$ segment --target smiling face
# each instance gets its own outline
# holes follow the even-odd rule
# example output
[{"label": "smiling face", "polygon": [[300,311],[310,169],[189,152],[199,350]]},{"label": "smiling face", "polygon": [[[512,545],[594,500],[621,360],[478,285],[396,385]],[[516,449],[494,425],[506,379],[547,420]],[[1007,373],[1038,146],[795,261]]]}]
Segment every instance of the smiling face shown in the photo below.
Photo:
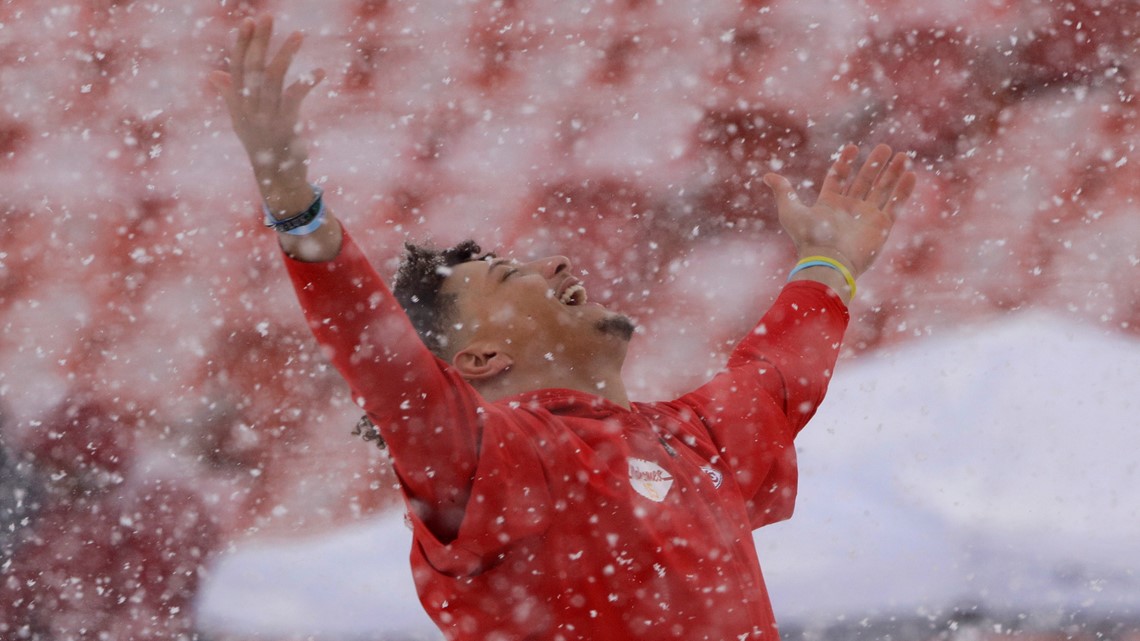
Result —
[{"label": "smiling face", "polygon": [[500,259],[471,261],[455,265],[444,283],[441,293],[455,297],[455,312],[448,330],[458,358],[467,350],[473,349],[489,359],[495,356],[506,357],[507,368],[515,375],[535,378],[537,386],[567,386],[566,376],[583,380],[601,380],[619,370],[635,326],[626,317],[607,310],[600,304],[589,302],[586,288],[572,272],[570,261],[564,257],[556,256],[525,263]]}]

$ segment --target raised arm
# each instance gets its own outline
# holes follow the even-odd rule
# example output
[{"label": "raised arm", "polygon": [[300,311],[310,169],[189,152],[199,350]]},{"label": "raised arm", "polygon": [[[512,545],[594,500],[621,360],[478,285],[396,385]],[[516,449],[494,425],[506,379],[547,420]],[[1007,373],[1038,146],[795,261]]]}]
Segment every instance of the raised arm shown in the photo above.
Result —
[{"label": "raised arm", "polygon": [[[383,281],[326,206],[323,225],[303,225],[292,234],[279,230],[278,239],[287,256],[286,267],[313,334],[388,443],[396,472],[403,484],[416,515],[443,542],[455,538],[465,513],[478,459],[477,445],[481,427],[478,394],[427,350]],[[284,79],[303,38],[294,32],[270,55],[273,19],[265,15],[257,20],[246,19],[239,27],[228,70],[211,73],[210,80],[225,100],[234,128],[249,157],[261,194],[272,217],[281,221],[310,210],[316,196],[308,180],[308,157],[298,116],[302,102],[324,75],[318,71],[285,87]]]},{"label": "raised arm", "polygon": [[[848,318],[846,309],[828,295],[832,291],[846,304],[854,294],[854,281],[868,269],[880,252],[894,223],[896,211],[911,195],[917,179],[908,169],[905,154],[894,154],[886,144],[875,147],[857,173],[853,171],[859,148],[846,144],[827,173],[815,203],[810,207],[800,202],[786,178],[770,173],[764,179],[776,194],[780,222],[795,244],[800,260],[788,286],[755,330],[738,345],[730,359],[729,368],[741,368],[762,361],[760,378],[771,397],[779,403],[796,433],[804,426],[824,397]],[[829,290],[794,285],[799,281],[826,285]]]},{"label": "raised arm", "polygon": [[870,267],[882,248],[894,223],[896,209],[909,198],[916,184],[915,174],[907,169],[907,159],[903,153],[894,154],[888,145],[880,145],[874,148],[858,172],[852,175],[859,148],[846,144],[828,172],[815,203],[810,207],[799,201],[788,179],[775,173],[764,176],[765,183],[775,192],[780,222],[795,244],[801,262],[816,256],[836,262],[850,273],[850,282],[842,270],[822,265],[809,266],[796,272],[791,280],[814,280],[828,285],[846,301],[851,300],[853,282]]},{"label": "raised arm", "polygon": [[752,525],[756,527],[791,516],[797,479],[793,439],[814,414],[826,393],[849,317],[845,303],[852,297],[854,279],[866,271],[879,253],[894,222],[895,209],[907,199],[915,186],[915,175],[906,170],[906,159],[883,144],[876,148],[852,180],[852,169],[859,149],[848,144],[829,171],[815,204],[809,207],[798,201],[787,179],[772,173],[764,178],[777,196],[780,221],[796,246],[803,267],[797,267],[789,283],[756,327],[735,347],[725,371],[705,385],[677,400],[700,416],[721,455],[732,470],[744,496],[748,498]]},{"label": "raised arm", "polygon": [[[308,154],[299,117],[301,103],[325,75],[320,69],[285,86],[284,80],[304,37],[298,32],[290,33],[274,54],[269,55],[274,19],[266,14],[256,20],[248,18],[241,22],[229,60],[229,71],[213,71],[208,79],[225,101],[234,130],[246,150],[263,199],[275,219],[284,220],[306,211],[314,201],[315,193],[308,181]],[[305,235],[277,234],[283,249],[290,257],[308,262],[329,261],[338,254],[341,244],[341,227],[326,205],[324,223],[314,231]]]},{"label": "raised arm", "polygon": [[810,207],[799,201],[786,178],[770,173],[764,179],[776,194],[780,221],[795,244],[801,262],[790,278],[791,282],[755,329],[734,349],[728,367],[752,377],[755,363],[763,363],[756,378],[781,408],[796,433],[803,427],[823,399],[848,319],[847,309],[840,302],[850,301],[855,280],[869,268],[884,244],[893,225],[896,211],[909,197],[915,187],[916,175],[906,169],[906,155],[893,153],[887,145],[876,146],[856,174],[852,171],[860,150],[854,145],[846,145],[827,173],[816,202]]}]

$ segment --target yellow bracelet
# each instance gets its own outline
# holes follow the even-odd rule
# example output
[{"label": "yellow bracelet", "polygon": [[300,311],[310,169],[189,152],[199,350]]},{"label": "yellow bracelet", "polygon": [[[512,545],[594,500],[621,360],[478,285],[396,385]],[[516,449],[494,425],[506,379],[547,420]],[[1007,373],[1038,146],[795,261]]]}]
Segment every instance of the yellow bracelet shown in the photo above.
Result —
[{"label": "yellow bracelet", "polygon": [[798,272],[809,267],[818,266],[824,266],[832,268],[840,272],[844,278],[850,290],[851,297],[855,298],[856,288],[855,279],[849,270],[840,262],[828,257],[822,256],[809,256],[798,261],[796,265],[789,274],[789,279]]}]

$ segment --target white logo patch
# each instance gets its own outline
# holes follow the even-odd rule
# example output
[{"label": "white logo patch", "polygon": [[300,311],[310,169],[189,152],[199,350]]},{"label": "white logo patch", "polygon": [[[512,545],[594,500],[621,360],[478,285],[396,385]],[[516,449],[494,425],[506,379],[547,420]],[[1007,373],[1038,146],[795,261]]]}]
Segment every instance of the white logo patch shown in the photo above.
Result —
[{"label": "white logo patch", "polygon": [[703,466],[699,468],[709,476],[715,488],[719,488],[723,481],[723,474],[718,470],[710,466]]},{"label": "white logo patch", "polygon": [[671,488],[674,478],[664,469],[655,463],[637,458],[628,459],[630,480],[631,486],[641,495],[655,502],[662,502]]}]

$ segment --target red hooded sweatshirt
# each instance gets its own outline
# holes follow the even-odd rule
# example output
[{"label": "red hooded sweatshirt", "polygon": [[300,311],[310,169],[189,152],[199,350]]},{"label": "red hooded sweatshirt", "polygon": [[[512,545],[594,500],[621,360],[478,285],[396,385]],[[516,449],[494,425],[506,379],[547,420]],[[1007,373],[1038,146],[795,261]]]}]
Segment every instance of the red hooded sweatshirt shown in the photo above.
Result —
[{"label": "red hooded sweatshirt", "polygon": [[[590,394],[563,389],[544,389],[488,403],[447,364],[427,351],[393,296],[347,233],[338,258],[318,264],[285,259],[298,296],[315,336],[385,440],[407,504],[414,533],[411,562],[420,602],[448,639],[477,641],[554,640],[686,640],[779,639],[751,533],[754,528],[788,518],[793,511],[797,476],[793,438],[814,413],[824,395],[848,319],[846,307],[825,285],[805,280],[788,284],[762,320],[733,351],[727,369],[699,388],[671,401],[620,406]],[[459,518],[446,536],[429,524],[432,511],[458,505]]]}]

